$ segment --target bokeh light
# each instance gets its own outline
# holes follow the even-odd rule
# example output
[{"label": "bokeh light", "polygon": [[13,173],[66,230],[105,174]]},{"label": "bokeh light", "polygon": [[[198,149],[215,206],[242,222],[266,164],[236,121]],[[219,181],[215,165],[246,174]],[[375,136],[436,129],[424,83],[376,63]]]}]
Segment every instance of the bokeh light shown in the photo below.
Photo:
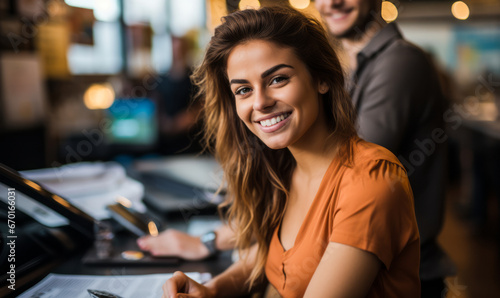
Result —
[{"label": "bokeh light", "polygon": [[296,9],[303,9],[307,8],[310,4],[310,0],[289,0],[290,5]]},{"label": "bokeh light", "polygon": [[458,1],[452,4],[451,10],[454,17],[460,20],[466,20],[469,16],[470,13],[468,5],[462,1]]},{"label": "bokeh light", "polygon": [[115,94],[114,90],[109,82],[104,84],[94,84],[89,87],[85,92],[84,96],[84,100],[85,106],[89,109],[93,110],[98,109],[106,109],[110,107],[114,102]]},{"label": "bokeh light", "polygon": [[388,1],[383,1],[382,4],[381,15],[384,20],[388,23],[393,22],[398,16],[398,12],[397,8],[392,2]]}]

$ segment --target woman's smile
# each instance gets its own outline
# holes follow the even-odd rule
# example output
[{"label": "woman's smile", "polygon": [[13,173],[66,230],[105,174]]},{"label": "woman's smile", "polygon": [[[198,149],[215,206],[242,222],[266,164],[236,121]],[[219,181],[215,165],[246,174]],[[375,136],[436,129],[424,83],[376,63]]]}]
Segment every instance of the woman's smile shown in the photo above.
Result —
[{"label": "woman's smile", "polygon": [[283,127],[288,123],[289,117],[291,114],[291,112],[286,112],[282,113],[278,113],[278,115],[274,115],[269,117],[264,117],[260,119],[262,120],[255,121],[261,125],[261,130],[266,133],[272,133],[277,131]]}]

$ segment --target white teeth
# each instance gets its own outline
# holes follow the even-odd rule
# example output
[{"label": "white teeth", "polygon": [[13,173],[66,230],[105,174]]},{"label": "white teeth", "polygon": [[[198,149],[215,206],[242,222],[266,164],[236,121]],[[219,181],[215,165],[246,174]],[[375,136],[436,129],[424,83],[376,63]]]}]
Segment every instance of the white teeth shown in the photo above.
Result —
[{"label": "white teeth", "polygon": [[268,119],[261,121],[260,122],[261,125],[265,127],[266,127],[277,124],[285,119],[289,116],[289,113],[286,113],[279,116],[273,117],[275,118]]},{"label": "white teeth", "polygon": [[346,14],[342,13],[334,13],[336,14],[332,14],[332,18],[334,19],[338,19],[344,16]]},{"label": "white teeth", "polygon": [[343,11],[341,12],[336,12],[331,14],[331,18],[335,20],[338,19],[342,18],[347,15],[350,11]]}]

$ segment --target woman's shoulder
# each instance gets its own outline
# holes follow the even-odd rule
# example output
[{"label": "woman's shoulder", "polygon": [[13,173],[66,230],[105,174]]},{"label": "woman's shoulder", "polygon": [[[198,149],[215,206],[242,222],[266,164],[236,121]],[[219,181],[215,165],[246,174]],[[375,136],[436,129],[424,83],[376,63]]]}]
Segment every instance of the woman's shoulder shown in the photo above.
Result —
[{"label": "woman's shoulder", "polygon": [[384,147],[373,143],[368,142],[362,139],[354,141],[353,147],[352,166],[354,168],[366,166],[375,163],[383,161],[390,163],[403,168],[402,164],[392,152]]},{"label": "woman's shoulder", "polygon": [[[341,190],[343,200],[339,201],[343,206],[354,204],[367,204],[367,202],[372,202],[374,206],[391,209],[401,205],[411,203],[413,199],[411,189],[406,170],[396,157],[387,149],[379,145],[367,142],[363,140],[359,140],[354,143],[353,148],[353,155],[351,165],[345,168],[339,188]],[[409,200],[401,200],[406,196]]]},{"label": "woman's shoulder", "polygon": [[393,179],[388,177],[399,177],[398,180],[407,176],[406,169],[392,152],[382,146],[368,142],[362,139],[358,139],[352,143],[352,153],[350,163],[347,165],[343,174],[345,180],[347,175],[352,179],[347,180],[371,179],[378,180],[381,178],[386,179]]}]

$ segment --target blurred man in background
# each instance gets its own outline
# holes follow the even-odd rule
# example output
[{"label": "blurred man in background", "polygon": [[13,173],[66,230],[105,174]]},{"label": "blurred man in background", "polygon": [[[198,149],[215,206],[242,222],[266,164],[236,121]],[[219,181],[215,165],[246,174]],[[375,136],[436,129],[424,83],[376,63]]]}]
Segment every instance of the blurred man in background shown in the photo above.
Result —
[{"label": "blurred man in background", "polygon": [[404,40],[396,24],[387,24],[381,17],[382,0],[316,0],[315,4],[331,34],[340,40],[348,61],[348,88],[358,114],[358,134],[366,140],[384,146],[393,152],[406,167],[414,195],[416,215],[421,239],[421,262],[420,273],[422,288],[422,297],[441,297],[445,289],[444,280],[446,276],[455,274],[455,267],[437,243],[437,237],[442,227],[446,180],[446,152],[444,143],[447,137],[444,131],[443,114],[445,105],[436,71],[425,53],[414,45]]}]

